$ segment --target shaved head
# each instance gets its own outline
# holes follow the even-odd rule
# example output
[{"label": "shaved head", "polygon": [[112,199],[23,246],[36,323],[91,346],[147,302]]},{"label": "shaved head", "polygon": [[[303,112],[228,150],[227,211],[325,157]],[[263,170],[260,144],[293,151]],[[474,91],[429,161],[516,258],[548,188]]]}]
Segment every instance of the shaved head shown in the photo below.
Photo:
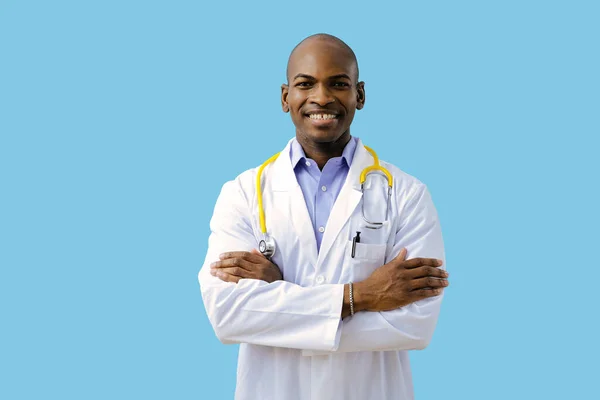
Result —
[{"label": "shaved head", "polygon": [[290,66],[295,59],[300,56],[300,58],[305,51],[323,50],[323,46],[318,46],[318,44],[326,45],[330,48],[334,48],[336,51],[340,51],[346,54],[352,64],[356,72],[355,81],[358,82],[359,76],[358,62],[354,51],[343,41],[335,36],[323,33],[319,33],[310,36],[301,41],[298,45],[296,45],[289,56],[286,71],[286,76],[289,84],[290,78],[289,74],[290,72]]}]

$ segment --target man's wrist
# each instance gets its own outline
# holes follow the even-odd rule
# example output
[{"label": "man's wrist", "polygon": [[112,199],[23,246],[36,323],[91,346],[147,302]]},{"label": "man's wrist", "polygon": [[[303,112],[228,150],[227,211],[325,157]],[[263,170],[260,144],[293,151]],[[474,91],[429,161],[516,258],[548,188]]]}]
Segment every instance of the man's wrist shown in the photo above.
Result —
[{"label": "man's wrist", "polygon": [[[362,311],[376,311],[375,308],[376,303],[374,294],[367,284],[363,282],[359,282],[353,283],[353,305],[354,313]],[[342,311],[341,317],[342,319],[350,315],[351,306],[350,305],[351,301],[350,296],[350,284],[344,284],[344,291]]]},{"label": "man's wrist", "polygon": [[375,302],[373,301],[374,297],[372,293],[365,281],[360,282],[353,283],[354,312],[373,310]]}]

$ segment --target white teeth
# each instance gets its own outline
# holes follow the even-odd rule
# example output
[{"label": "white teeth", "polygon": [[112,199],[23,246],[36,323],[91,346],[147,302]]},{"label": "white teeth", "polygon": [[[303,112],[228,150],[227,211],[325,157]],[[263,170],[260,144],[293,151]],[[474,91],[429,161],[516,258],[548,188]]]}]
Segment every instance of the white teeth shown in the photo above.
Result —
[{"label": "white teeth", "polygon": [[336,116],[331,114],[310,114],[309,117],[310,119],[317,120],[327,120],[336,118]]}]

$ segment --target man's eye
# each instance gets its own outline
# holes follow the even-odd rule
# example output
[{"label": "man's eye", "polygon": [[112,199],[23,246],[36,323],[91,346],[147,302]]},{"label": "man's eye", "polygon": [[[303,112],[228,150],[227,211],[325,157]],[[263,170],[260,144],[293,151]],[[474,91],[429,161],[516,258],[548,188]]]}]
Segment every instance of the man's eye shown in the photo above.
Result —
[{"label": "man's eye", "polygon": [[349,84],[345,82],[334,82],[333,85],[335,87],[349,87]]},{"label": "man's eye", "polygon": [[310,83],[308,82],[300,82],[295,85],[298,87],[306,87],[310,86]]}]

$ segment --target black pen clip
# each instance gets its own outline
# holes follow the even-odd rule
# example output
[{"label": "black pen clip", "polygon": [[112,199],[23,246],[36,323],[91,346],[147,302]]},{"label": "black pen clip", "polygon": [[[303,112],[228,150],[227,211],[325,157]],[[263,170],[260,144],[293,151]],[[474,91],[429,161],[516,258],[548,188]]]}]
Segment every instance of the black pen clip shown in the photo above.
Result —
[{"label": "black pen clip", "polygon": [[355,255],[356,243],[360,243],[360,231],[358,231],[357,230],[356,235],[353,239],[351,257],[355,259]]}]

